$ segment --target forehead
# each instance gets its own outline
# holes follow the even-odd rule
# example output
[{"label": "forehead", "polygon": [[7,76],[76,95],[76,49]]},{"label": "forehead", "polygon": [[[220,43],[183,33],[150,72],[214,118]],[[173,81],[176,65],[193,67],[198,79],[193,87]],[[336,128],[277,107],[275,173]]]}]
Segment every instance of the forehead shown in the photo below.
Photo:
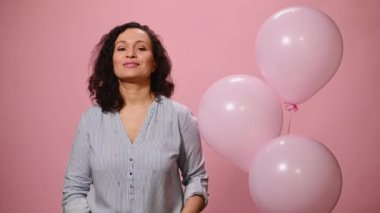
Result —
[{"label": "forehead", "polygon": [[151,44],[151,41],[148,35],[145,31],[142,30],[137,28],[131,28],[127,29],[118,36],[115,42],[115,43],[120,42],[132,43],[139,42],[144,42],[150,44]]}]

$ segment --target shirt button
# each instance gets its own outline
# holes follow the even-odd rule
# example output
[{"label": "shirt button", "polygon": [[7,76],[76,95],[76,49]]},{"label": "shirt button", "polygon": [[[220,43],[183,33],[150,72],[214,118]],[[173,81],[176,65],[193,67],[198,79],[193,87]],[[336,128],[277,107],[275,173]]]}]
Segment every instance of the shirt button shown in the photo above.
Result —
[{"label": "shirt button", "polygon": [[132,172],[130,172],[130,175],[132,175]]},{"label": "shirt button", "polygon": [[132,161],[134,159],[130,158],[129,161]]}]

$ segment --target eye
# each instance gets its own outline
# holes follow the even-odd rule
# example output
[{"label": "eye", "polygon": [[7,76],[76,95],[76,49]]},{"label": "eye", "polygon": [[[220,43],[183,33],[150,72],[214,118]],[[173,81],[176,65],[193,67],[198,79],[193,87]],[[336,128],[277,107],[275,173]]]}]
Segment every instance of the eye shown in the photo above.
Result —
[{"label": "eye", "polygon": [[117,47],[116,50],[119,51],[125,51],[127,49],[124,47]]},{"label": "eye", "polygon": [[141,51],[145,51],[148,50],[144,47],[138,47],[137,50]]}]

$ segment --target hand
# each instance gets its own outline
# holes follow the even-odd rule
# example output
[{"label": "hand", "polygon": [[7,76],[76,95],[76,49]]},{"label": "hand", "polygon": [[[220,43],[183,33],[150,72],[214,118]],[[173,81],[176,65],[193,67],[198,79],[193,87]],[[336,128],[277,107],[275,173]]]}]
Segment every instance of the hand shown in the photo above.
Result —
[{"label": "hand", "polygon": [[204,207],[204,201],[203,197],[198,195],[195,195],[187,199],[187,201],[184,207],[181,212],[182,213],[200,213],[201,211]]}]

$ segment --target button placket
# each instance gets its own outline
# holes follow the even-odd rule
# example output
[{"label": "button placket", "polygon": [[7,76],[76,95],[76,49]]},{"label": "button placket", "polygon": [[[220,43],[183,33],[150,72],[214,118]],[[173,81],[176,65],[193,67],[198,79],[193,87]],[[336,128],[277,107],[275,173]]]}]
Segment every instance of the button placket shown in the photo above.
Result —
[{"label": "button placket", "polygon": [[134,197],[135,191],[133,175],[134,163],[133,158],[134,152],[133,147],[129,147],[128,149],[129,163],[127,174],[128,178],[127,177],[128,181],[129,189],[128,188],[129,194],[130,199],[133,199]]}]

